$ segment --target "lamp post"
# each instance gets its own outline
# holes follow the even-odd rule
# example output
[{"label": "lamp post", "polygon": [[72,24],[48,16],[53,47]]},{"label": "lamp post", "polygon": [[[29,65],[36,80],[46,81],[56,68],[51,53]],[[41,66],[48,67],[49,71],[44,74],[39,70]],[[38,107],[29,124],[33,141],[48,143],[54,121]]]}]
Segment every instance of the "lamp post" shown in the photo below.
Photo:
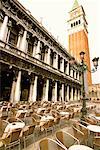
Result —
[{"label": "lamp post", "polygon": [[[82,112],[81,116],[81,120],[83,120],[84,122],[85,118],[83,118],[87,115],[86,100],[87,100],[85,90],[84,75],[86,71],[86,70],[90,72],[92,73],[96,71],[97,71],[99,57],[96,58],[96,57],[92,60],[94,67],[94,69],[90,71],[91,70],[88,70],[88,68],[86,64],[84,62],[84,58],[85,52],[83,51],[81,52],[80,53],[80,57],[81,63],[78,65],[77,70],[79,70],[81,72],[82,76],[82,105],[81,114]],[[73,56],[70,60],[70,63],[72,67],[73,68],[77,69],[73,66],[76,64],[75,58]]]},{"label": "lamp post", "polygon": [[82,75],[82,106],[81,113],[82,111],[81,120],[84,120],[84,115],[85,117],[87,113],[86,102],[85,88],[84,78],[84,74],[86,70],[86,65],[84,63],[84,58],[85,52],[81,51],[83,52],[80,52],[81,65],[80,66],[81,71]]}]

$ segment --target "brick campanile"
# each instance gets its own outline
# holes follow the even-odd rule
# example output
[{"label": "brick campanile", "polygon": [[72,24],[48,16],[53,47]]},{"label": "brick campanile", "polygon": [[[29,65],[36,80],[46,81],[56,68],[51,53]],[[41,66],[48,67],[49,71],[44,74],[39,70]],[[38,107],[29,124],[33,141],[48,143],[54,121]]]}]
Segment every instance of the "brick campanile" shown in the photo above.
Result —
[{"label": "brick campanile", "polygon": [[[72,9],[69,13],[69,20],[67,21],[68,23],[68,48],[69,52],[78,62],[80,61],[80,57],[79,53],[82,51],[86,52],[85,53],[85,62],[87,65],[89,70],[91,70],[90,63],[89,45],[88,42],[88,32],[87,28],[88,24],[86,18],[85,12],[82,6],[79,5],[77,0],[75,0]],[[88,85],[91,85],[92,84],[91,73],[89,72],[87,72],[86,78]]]}]

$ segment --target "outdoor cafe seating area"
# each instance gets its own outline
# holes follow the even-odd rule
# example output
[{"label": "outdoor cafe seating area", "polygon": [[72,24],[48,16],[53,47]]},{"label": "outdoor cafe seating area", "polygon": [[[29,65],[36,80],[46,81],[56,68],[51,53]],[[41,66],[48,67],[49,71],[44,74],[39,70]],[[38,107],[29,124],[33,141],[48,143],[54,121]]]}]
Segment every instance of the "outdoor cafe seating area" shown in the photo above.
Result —
[{"label": "outdoor cafe seating area", "polygon": [[[89,112],[84,121],[80,121],[80,119],[82,104],[81,102],[55,102],[47,101],[25,102],[21,101],[21,102],[13,104],[9,102],[0,102],[0,150],[11,149],[13,149],[17,147],[18,150],[26,149],[27,150],[29,145],[33,145],[31,149],[36,150],[71,150],[76,149],[76,150],[80,149],[89,150],[95,149],[96,150],[100,150],[100,110],[95,103],[88,102],[87,107],[88,112]],[[70,130],[64,131],[66,127],[70,128]],[[47,137],[50,135],[54,136],[52,137],[54,138]],[[36,143],[38,142],[37,146],[36,147]]]}]

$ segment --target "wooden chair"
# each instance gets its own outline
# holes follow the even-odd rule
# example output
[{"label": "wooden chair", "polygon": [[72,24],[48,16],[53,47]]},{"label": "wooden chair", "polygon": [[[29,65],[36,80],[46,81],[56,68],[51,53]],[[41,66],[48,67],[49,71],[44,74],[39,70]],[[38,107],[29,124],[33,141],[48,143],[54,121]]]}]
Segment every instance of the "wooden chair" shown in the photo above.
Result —
[{"label": "wooden chair", "polygon": [[96,150],[100,150],[100,136],[95,136],[93,140],[93,148]]},{"label": "wooden chair", "polygon": [[67,148],[68,148],[73,145],[75,144],[79,144],[79,140],[77,139],[69,133],[63,131],[59,131],[57,132],[56,133],[56,139],[58,143],[59,141],[59,143]]},{"label": "wooden chair", "polygon": [[47,139],[42,139],[39,143],[39,150],[66,150],[68,149],[64,149],[66,148],[61,146],[63,145],[61,145],[56,141],[52,139],[46,138]]},{"label": "wooden chair", "polygon": [[20,150],[20,134],[22,129],[15,129],[13,130],[12,131],[12,132],[6,136],[6,137],[1,139],[3,143],[5,146],[5,150],[9,148],[10,150],[10,148],[15,146],[18,145],[19,145],[19,150]]}]

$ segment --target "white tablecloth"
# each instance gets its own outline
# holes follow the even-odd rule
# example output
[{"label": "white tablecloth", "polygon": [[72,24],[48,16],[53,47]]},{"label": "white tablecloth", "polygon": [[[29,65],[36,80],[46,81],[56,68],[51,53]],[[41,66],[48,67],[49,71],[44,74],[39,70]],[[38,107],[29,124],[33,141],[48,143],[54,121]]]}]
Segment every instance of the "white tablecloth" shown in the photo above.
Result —
[{"label": "white tablecloth", "polygon": [[87,146],[83,145],[73,145],[67,150],[93,150],[93,149]]},{"label": "white tablecloth", "polygon": [[60,112],[61,115],[69,115],[69,112]]},{"label": "white tablecloth", "polygon": [[100,117],[95,116],[95,119],[100,121]]},{"label": "white tablecloth", "polygon": [[41,121],[47,121],[51,119],[54,119],[54,117],[49,115],[47,116],[43,116],[41,119]]},{"label": "white tablecloth", "polygon": [[87,128],[91,131],[96,133],[100,133],[100,126],[94,125],[88,125]]},{"label": "white tablecloth", "polygon": [[19,128],[23,128],[25,125],[25,123],[23,122],[12,122],[14,123],[9,123],[6,127],[4,132],[10,132],[15,129]]}]

